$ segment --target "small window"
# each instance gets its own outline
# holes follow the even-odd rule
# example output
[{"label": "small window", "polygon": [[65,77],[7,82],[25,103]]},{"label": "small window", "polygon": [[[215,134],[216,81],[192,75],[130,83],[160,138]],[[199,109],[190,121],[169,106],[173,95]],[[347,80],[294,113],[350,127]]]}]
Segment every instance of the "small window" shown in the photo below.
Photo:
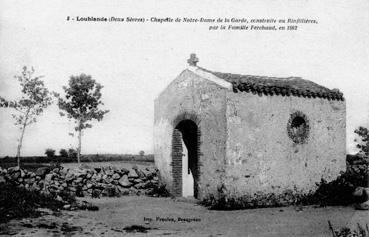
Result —
[{"label": "small window", "polygon": [[288,136],[292,139],[294,143],[301,144],[305,143],[307,140],[309,133],[309,129],[310,129],[307,118],[303,113],[299,112],[296,112],[292,114],[288,122],[287,130],[288,132]]}]

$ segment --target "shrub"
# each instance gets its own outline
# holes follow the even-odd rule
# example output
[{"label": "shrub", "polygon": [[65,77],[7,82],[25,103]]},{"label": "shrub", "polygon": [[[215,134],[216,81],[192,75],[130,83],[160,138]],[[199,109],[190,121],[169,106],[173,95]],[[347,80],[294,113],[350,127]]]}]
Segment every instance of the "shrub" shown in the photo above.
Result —
[{"label": "shrub", "polygon": [[368,163],[363,163],[348,165],[346,171],[344,172],[334,180],[328,183],[324,180],[321,180],[321,184],[316,184],[319,186],[315,193],[304,197],[300,201],[300,203],[305,205],[314,204],[319,204],[323,206],[347,205],[355,203],[361,203],[363,197],[355,197],[353,193],[357,187],[365,187],[368,177]]},{"label": "shrub", "polygon": [[359,223],[357,223],[357,227],[356,229],[354,228],[351,229],[347,227],[345,227],[338,229],[335,230],[332,225],[330,221],[328,221],[329,229],[331,230],[332,234],[332,236],[337,237],[353,237],[351,236],[360,237],[369,237],[369,227],[367,223],[365,226],[363,226]]},{"label": "shrub", "polygon": [[50,157],[55,157],[55,150],[50,148],[46,149],[45,154],[48,156],[46,157],[52,158]]},{"label": "shrub", "polygon": [[59,152],[60,156],[63,157],[68,157],[68,151],[65,149],[61,149]]},{"label": "shrub", "polygon": [[55,211],[59,209],[64,205],[63,202],[59,201],[48,195],[41,194],[36,191],[30,191],[20,187],[16,187],[10,184],[0,184],[0,214],[0,223],[8,222],[9,220],[14,218],[35,217],[41,215],[36,209],[40,207],[44,207],[49,208]]},{"label": "shrub", "polygon": [[171,196],[168,190],[167,189],[165,184],[159,183],[158,185],[154,185],[150,188],[152,189],[146,194],[153,197],[169,197]]}]

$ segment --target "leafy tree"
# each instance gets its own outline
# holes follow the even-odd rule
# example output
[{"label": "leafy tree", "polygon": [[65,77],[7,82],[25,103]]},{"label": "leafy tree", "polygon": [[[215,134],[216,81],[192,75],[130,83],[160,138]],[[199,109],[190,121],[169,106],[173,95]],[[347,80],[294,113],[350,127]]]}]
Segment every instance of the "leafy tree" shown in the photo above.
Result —
[{"label": "leafy tree", "polygon": [[24,66],[21,74],[14,77],[19,81],[21,87],[21,91],[22,95],[20,99],[16,100],[7,100],[1,97],[0,98],[0,107],[11,108],[16,111],[12,115],[15,120],[15,125],[20,127],[21,132],[20,137],[18,141],[17,154],[16,153],[18,168],[20,165],[20,155],[25,131],[27,126],[37,121],[37,117],[40,116],[47,107],[52,104],[52,99],[48,90],[44,85],[44,82],[41,80],[42,76],[34,76],[35,71],[33,67],[30,69]]},{"label": "leafy tree", "polygon": [[144,156],[145,153],[142,149],[139,153],[139,154],[141,157]]},{"label": "leafy tree", "polygon": [[[365,159],[369,159],[369,129],[361,126],[359,128],[354,131],[359,137],[361,139],[355,139],[355,143],[356,141],[357,143],[356,147],[359,149],[359,154],[363,155],[367,158]],[[366,167],[367,179],[367,183],[366,187],[369,187],[369,175],[368,164]]]},{"label": "leafy tree", "polygon": [[48,156],[46,157],[52,158],[50,157],[55,157],[55,150],[50,148],[46,149],[45,154]]},{"label": "leafy tree", "polygon": [[67,158],[68,156],[68,151],[65,149],[60,149],[59,153],[61,157],[63,157]]},{"label": "leafy tree", "polygon": [[355,143],[356,141],[357,143],[356,147],[359,149],[359,153],[366,156],[369,156],[369,129],[361,126],[359,128],[354,131],[360,138],[359,140],[357,139],[355,139]]},{"label": "leafy tree", "polygon": [[[68,87],[64,86],[63,89],[65,93],[65,98],[61,97],[59,94],[55,93],[55,95],[58,99],[58,105],[61,110],[65,112],[68,118],[74,120],[76,124],[75,130],[78,134],[78,141],[77,158],[79,164],[80,162],[82,133],[82,131],[87,128],[91,128],[92,126],[89,122],[93,120],[101,121],[108,110],[103,110],[99,109],[99,106],[104,104],[101,101],[101,89],[104,87],[92,79],[90,75],[82,74],[78,76],[71,76],[69,82]],[[65,115],[62,111],[59,115],[63,116]]]},{"label": "leafy tree", "polygon": [[71,148],[69,150],[68,148],[68,153],[67,157],[71,158],[72,159],[77,158],[77,151],[75,149]]}]

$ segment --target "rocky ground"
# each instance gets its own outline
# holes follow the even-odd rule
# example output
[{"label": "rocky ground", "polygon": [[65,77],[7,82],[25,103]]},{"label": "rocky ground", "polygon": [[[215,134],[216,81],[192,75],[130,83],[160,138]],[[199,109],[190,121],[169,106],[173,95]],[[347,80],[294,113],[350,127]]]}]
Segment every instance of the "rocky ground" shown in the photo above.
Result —
[{"label": "rocky ground", "polygon": [[332,236],[328,224],[328,219],[335,228],[347,226],[354,227],[359,223],[364,225],[369,222],[369,211],[355,211],[353,207],[328,207],[324,208],[311,206],[299,207],[265,208],[249,210],[227,211],[212,211],[189,200],[165,198],[157,198],[141,196],[125,196],[117,198],[84,199],[99,207],[99,211],[63,211],[56,213],[46,210],[42,217],[19,220],[14,220],[1,226],[2,234],[17,236],[292,236]]}]

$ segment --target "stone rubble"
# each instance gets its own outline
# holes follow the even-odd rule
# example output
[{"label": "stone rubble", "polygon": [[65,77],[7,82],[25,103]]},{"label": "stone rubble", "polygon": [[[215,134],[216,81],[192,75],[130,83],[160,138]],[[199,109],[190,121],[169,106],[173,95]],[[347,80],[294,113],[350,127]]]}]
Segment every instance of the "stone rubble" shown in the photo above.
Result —
[{"label": "stone rubble", "polygon": [[0,168],[0,183],[8,182],[20,187],[32,190],[40,191],[42,193],[55,195],[57,197],[67,193],[72,196],[83,197],[88,196],[97,198],[102,197],[118,197],[124,195],[156,195],[152,192],[159,186],[158,171],[155,167],[148,167],[143,169],[139,169],[135,165],[130,170],[123,168],[110,167],[96,168],[83,168],[69,169],[61,166],[51,169],[48,167],[42,167],[33,172],[28,171],[17,167],[13,167],[6,169]]}]

